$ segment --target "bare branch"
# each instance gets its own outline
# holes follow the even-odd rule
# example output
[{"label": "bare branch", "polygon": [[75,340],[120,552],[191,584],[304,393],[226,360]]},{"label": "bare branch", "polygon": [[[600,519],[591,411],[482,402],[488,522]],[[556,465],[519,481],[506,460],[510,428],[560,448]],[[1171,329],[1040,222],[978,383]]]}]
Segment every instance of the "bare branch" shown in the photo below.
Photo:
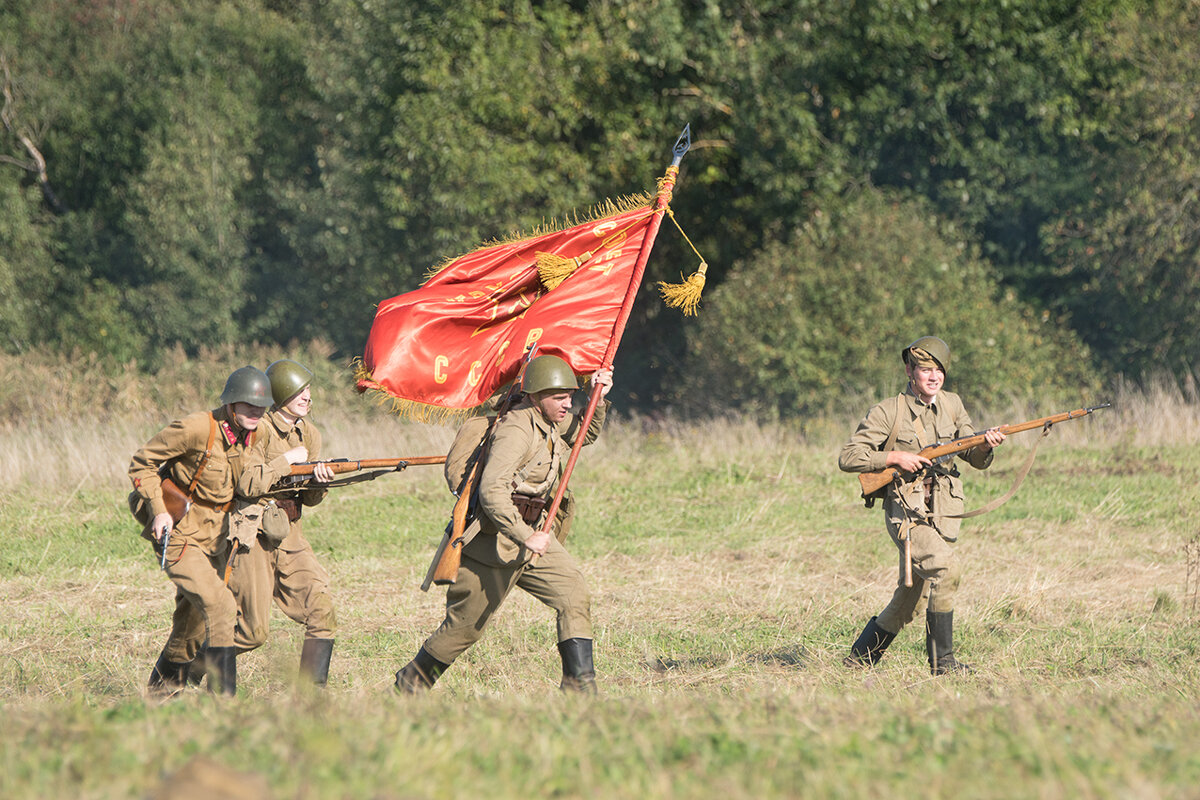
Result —
[{"label": "bare branch", "polygon": [[12,77],[7,56],[0,52],[0,72],[3,78],[2,87],[3,104],[0,108],[0,121],[6,130],[20,142],[32,161],[23,162],[11,157],[0,157],[0,161],[17,165],[35,175],[47,203],[56,214],[62,214],[67,210],[50,187],[45,159],[32,138],[17,125],[15,112],[16,102],[14,94]]}]

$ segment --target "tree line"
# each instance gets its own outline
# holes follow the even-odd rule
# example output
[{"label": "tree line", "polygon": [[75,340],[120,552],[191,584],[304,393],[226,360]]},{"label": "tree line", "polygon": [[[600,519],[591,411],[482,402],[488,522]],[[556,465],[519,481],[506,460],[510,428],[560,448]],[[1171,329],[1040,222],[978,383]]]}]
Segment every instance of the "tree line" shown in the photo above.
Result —
[{"label": "tree line", "polygon": [[621,389],[634,404],[706,413],[732,407],[786,415],[812,411],[845,394],[894,390],[902,343],[931,331],[953,343],[952,377],[988,399],[1095,390],[1109,375],[1190,374],[1200,355],[1200,2],[1015,0],[1002,3],[914,0],[634,0],[372,3],[361,0],[196,0],[10,0],[0,8],[0,347],[12,354],[81,352],[154,370],[168,354],[241,342],[329,341],[342,361],[360,354],[377,302],[416,287],[429,267],[514,231],[529,231],[610,198],[651,191],[685,122],[695,133],[672,208],[709,266],[704,303],[694,320],[663,307],[652,287],[696,268],[690,246],[665,225],[618,361]]}]

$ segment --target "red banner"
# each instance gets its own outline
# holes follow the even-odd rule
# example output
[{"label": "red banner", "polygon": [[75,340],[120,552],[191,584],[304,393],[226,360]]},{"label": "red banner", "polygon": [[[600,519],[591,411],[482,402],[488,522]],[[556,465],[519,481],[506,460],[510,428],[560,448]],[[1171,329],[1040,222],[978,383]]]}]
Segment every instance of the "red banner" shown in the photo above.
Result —
[{"label": "red banner", "polygon": [[[452,409],[472,408],[484,402],[497,388],[516,376],[524,350],[537,341],[539,355],[552,354],[564,358],[579,375],[599,369],[634,272],[636,261],[656,213],[647,205],[557,232],[474,251],[450,263],[418,289],[380,303],[368,338],[357,385],[361,391],[377,390],[404,401]],[[574,272],[555,288],[547,290],[539,277],[536,263],[540,253],[581,260]]]}]

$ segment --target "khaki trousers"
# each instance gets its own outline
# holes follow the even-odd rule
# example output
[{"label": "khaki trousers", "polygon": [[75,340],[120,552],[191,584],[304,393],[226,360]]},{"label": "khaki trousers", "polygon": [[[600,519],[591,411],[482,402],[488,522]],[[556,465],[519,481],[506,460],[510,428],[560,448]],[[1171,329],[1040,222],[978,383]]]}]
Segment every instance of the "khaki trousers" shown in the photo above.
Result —
[{"label": "khaki trousers", "polygon": [[[913,586],[905,587],[903,564],[901,564],[896,588],[890,602],[877,618],[877,624],[889,633],[897,633],[916,618],[919,612],[926,607],[933,612],[947,612],[953,610],[955,595],[961,579],[960,567],[951,544],[932,526],[915,521],[909,528]],[[904,542],[900,537],[901,526],[888,520],[888,531],[903,560]]]},{"label": "khaki trousers", "polygon": [[327,573],[318,562],[310,545],[302,536],[294,533],[282,545],[270,550],[263,549],[261,537],[255,548],[237,553],[230,585],[239,608],[234,642],[241,651],[251,650],[263,645],[268,637],[272,600],[287,617],[305,626],[305,637],[309,639],[334,639],[336,635],[336,622]]},{"label": "khaki trousers", "polygon": [[172,622],[172,630],[163,652],[169,661],[183,663],[192,661],[205,640],[211,647],[226,647],[234,645],[234,632],[237,615],[237,605],[232,592],[223,581],[227,550],[223,550],[215,555],[208,555],[200,548],[185,540],[171,542],[168,548],[166,572],[176,587],[176,604]]},{"label": "khaki trousers", "polygon": [[484,565],[464,553],[457,581],[448,588],[446,618],[424,644],[424,648],[432,657],[445,664],[450,664],[480,638],[491,618],[514,587],[519,587],[556,611],[558,641],[576,638],[591,639],[590,598],[584,577],[572,557],[557,540],[552,540],[546,552],[531,563],[505,567]]}]

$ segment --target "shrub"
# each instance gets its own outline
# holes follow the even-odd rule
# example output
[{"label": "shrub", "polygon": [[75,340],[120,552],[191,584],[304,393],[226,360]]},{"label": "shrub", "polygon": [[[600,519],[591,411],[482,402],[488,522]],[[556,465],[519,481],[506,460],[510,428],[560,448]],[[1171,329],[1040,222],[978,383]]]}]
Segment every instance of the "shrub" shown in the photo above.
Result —
[{"label": "shrub", "polygon": [[954,227],[939,221],[924,204],[869,188],[851,200],[835,218],[818,213],[788,240],[772,243],[732,269],[729,277],[712,292],[688,338],[687,366],[678,399],[683,406],[702,413],[731,408],[773,416],[802,415],[846,406],[848,395],[880,397],[903,388],[901,349],[920,335],[935,334],[948,341],[952,354],[946,388],[963,387],[971,405],[1006,403],[1015,398],[1074,402],[1098,387],[1085,346],[1046,314],[1038,314],[999,285],[992,268]]}]

